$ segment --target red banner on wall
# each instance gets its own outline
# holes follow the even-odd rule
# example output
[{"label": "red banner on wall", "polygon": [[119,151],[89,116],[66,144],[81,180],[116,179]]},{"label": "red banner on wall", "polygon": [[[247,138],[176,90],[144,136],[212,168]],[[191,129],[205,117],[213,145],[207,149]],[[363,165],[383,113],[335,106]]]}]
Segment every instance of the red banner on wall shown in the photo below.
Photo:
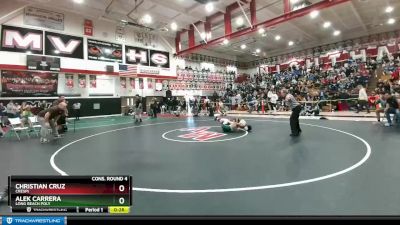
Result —
[{"label": "red banner on wall", "polygon": [[58,75],[55,73],[43,73],[23,71],[2,71],[1,84],[2,82],[2,88],[1,97],[38,97],[55,96],[57,95],[58,79]]},{"label": "red banner on wall", "polygon": [[86,75],[81,75],[80,73],[79,78],[79,87],[82,88],[86,88]]},{"label": "red banner on wall", "polygon": [[90,75],[90,88],[96,88],[97,87],[96,76],[94,75]]},{"label": "red banner on wall", "polygon": [[135,78],[129,78],[130,80],[130,84],[132,89],[135,89]]},{"label": "red banner on wall", "polygon": [[144,87],[143,78],[139,78],[139,89],[144,89]]},{"label": "red banner on wall", "polygon": [[151,78],[149,78],[147,79],[148,83],[148,89],[153,89],[153,79]]},{"label": "red banner on wall", "polygon": [[121,77],[120,80],[121,88],[126,89],[126,77]]},{"label": "red banner on wall", "polygon": [[93,24],[92,20],[85,19],[84,24],[84,35],[89,36],[93,36]]},{"label": "red banner on wall", "polygon": [[65,77],[65,84],[67,88],[72,89],[74,86],[74,82],[73,75],[69,74],[66,74]]}]

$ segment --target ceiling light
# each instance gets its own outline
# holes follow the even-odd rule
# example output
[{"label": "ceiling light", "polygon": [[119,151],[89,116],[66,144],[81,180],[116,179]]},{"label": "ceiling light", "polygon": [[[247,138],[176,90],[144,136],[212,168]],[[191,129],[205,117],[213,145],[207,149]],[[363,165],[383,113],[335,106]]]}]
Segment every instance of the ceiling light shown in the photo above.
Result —
[{"label": "ceiling light", "polygon": [[148,24],[151,23],[152,23],[152,17],[148,14],[147,14],[143,16],[143,22]]},{"label": "ceiling light", "polygon": [[224,39],[223,44],[226,45],[230,42],[229,41],[228,39]]},{"label": "ceiling light", "polygon": [[262,51],[260,49],[256,49],[256,53],[260,53]]},{"label": "ceiling light", "polygon": [[387,23],[390,24],[394,24],[396,22],[394,18],[390,18]]},{"label": "ceiling light", "polygon": [[202,32],[201,35],[200,35],[203,40],[207,37],[206,36],[205,32]]},{"label": "ceiling light", "polygon": [[85,0],[74,0],[75,3],[82,4],[84,1]]},{"label": "ceiling light", "polygon": [[294,42],[293,41],[289,41],[288,44],[290,46],[294,45]]},{"label": "ceiling light", "polygon": [[386,13],[391,13],[392,12],[394,8],[390,6],[388,6],[385,10]]},{"label": "ceiling light", "polygon": [[341,31],[337,30],[335,30],[333,34],[335,36],[337,36],[341,34]]},{"label": "ceiling light", "polygon": [[317,17],[319,15],[319,11],[315,10],[310,13],[310,17],[313,19]]},{"label": "ceiling light", "polygon": [[244,21],[242,17],[240,17],[236,19],[236,25],[241,26],[244,24]]},{"label": "ceiling light", "polygon": [[264,28],[261,28],[258,30],[260,34],[264,34],[265,30]]},{"label": "ceiling light", "polygon": [[275,40],[277,40],[277,41],[281,39],[281,36],[277,35],[276,37],[275,35]]},{"label": "ceiling light", "polygon": [[212,2],[210,2],[206,4],[205,7],[206,11],[208,12],[212,12],[214,10],[214,6]]},{"label": "ceiling light", "polygon": [[241,47],[241,49],[246,49],[247,46],[244,44],[242,44]]},{"label": "ceiling light", "polygon": [[58,50],[54,50],[55,55],[56,54],[60,54],[60,51]]},{"label": "ceiling light", "polygon": [[178,27],[177,24],[178,23],[172,22],[171,25],[171,29],[175,31],[176,31]]},{"label": "ceiling light", "polygon": [[328,22],[324,22],[323,27],[326,28],[330,27],[331,26],[331,22],[327,21]]},{"label": "ceiling light", "polygon": [[291,3],[294,4],[298,3],[300,1],[298,0],[290,0]]},{"label": "ceiling light", "polygon": [[32,54],[32,52],[30,51],[26,51],[26,54]]}]

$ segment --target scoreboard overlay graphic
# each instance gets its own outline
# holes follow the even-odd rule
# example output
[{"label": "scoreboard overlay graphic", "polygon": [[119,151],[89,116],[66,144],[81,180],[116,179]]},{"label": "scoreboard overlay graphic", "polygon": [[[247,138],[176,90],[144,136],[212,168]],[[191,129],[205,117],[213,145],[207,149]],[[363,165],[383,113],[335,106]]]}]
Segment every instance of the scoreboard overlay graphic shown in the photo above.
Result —
[{"label": "scoreboard overlay graphic", "polygon": [[13,213],[89,213],[93,214],[100,213],[107,213],[122,214],[129,213],[132,202],[132,176],[9,176],[9,194],[8,203]]}]

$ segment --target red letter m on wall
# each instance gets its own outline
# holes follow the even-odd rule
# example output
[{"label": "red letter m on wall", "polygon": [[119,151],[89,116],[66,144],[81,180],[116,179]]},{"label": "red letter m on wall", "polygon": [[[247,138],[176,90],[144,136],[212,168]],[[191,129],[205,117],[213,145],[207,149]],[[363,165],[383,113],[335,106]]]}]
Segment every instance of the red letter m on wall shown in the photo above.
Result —
[{"label": "red letter m on wall", "polygon": [[226,135],[226,134],[211,131],[207,131],[212,127],[199,127],[201,128],[185,129],[180,130],[183,131],[190,131],[190,133],[178,136],[179,138],[190,139],[198,141],[205,141],[222,137]]}]

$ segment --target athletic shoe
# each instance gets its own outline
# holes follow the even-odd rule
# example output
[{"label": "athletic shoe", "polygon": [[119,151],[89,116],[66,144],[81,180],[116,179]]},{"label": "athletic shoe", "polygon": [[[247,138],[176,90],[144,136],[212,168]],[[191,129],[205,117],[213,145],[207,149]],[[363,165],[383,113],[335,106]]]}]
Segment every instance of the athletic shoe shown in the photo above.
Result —
[{"label": "athletic shoe", "polygon": [[40,143],[45,144],[43,143],[48,143],[49,141],[49,140],[45,138],[41,138],[40,141]]},{"label": "athletic shoe", "polygon": [[298,137],[300,135],[298,134],[290,134],[291,137]]},{"label": "athletic shoe", "polygon": [[385,122],[385,127],[389,127],[393,125],[392,124],[386,123]]},{"label": "athletic shoe", "polygon": [[61,138],[62,136],[58,134],[59,135],[54,135],[54,138]]}]

